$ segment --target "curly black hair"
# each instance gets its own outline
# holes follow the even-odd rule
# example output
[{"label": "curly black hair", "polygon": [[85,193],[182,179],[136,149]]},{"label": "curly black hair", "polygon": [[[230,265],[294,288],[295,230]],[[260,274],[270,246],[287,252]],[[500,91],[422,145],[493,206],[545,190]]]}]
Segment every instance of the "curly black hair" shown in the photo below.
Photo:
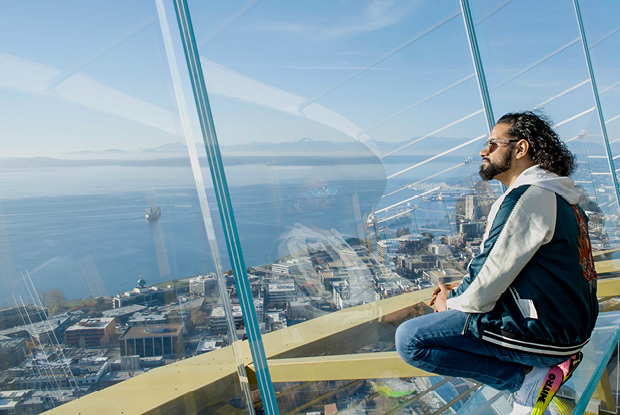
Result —
[{"label": "curly black hair", "polygon": [[552,128],[551,120],[544,114],[531,111],[523,111],[525,112],[509,113],[504,115],[499,119],[497,123],[504,123],[511,126],[508,134],[515,138],[527,140],[530,144],[529,151],[532,158],[540,167],[561,176],[570,176],[573,172],[576,166],[575,156],[568,148],[565,143],[561,141],[558,135]]}]

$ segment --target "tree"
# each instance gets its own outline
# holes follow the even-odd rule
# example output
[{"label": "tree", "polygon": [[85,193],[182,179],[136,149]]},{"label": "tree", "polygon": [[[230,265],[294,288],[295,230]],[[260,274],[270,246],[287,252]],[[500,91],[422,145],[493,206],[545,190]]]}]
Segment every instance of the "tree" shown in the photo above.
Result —
[{"label": "tree", "polygon": [[102,297],[97,297],[93,302],[93,304],[88,313],[88,317],[103,317],[103,311],[111,309],[112,307],[111,301],[106,301],[106,299]]},{"label": "tree", "polygon": [[404,247],[397,250],[397,253],[403,253],[409,255],[415,255],[424,254],[428,253],[428,246],[432,241],[429,239],[421,239],[419,240],[407,241]]},{"label": "tree", "polygon": [[105,297],[97,297],[94,302],[94,308],[99,312],[111,309],[112,305],[111,301],[106,301]]},{"label": "tree", "polygon": [[203,325],[205,325],[207,321],[207,314],[198,307],[191,310],[190,315],[191,320],[193,324],[195,327]]},{"label": "tree", "polygon": [[396,232],[396,236],[399,237],[410,234],[411,233],[409,228],[405,227],[401,228],[399,228]]},{"label": "tree", "polygon": [[57,314],[65,310],[66,301],[66,297],[64,292],[60,289],[51,289],[43,293],[41,297],[43,305],[47,306],[50,315]]}]

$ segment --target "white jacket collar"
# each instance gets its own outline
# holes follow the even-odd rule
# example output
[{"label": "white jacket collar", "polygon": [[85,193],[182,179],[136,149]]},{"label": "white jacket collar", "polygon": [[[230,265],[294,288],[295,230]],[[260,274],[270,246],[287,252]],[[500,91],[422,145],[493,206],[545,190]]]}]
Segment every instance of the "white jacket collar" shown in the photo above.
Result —
[{"label": "white jacket collar", "polygon": [[536,165],[525,170],[515,181],[506,192],[507,193],[514,188],[525,185],[531,185],[543,188],[552,191],[561,196],[570,204],[576,204],[578,200],[578,194],[574,188],[574,182],[572,178],[559,176],[554,173],[544,170],[540,166]]}]

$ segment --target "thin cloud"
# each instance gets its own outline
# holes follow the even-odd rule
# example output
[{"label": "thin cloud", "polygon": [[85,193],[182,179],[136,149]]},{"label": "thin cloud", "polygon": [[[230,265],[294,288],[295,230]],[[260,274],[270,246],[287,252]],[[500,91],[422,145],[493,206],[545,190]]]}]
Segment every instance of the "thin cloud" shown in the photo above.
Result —
[{"label": "thin cloud", "polygon": [[325,40],[340,37],[352,36],[357,34],[379,30],[397,23],[403,20],[416,6],[414,4],[383,0],[374,0],[367,5],[356,15],[346,15],[339,19],[337,27],[325,25],[309,24],[303,24],[287,22],[280,22],[274,21],[253,26],[254,29],[266,32],[281,33],[285,33],[293,35],[299,35],[310,36],[316,39]]},{"label": "thin cloud", "polygon": [[386,67],[378,68],[369,68],[361,66],[348,66],[344,65],[340,66],[333,66],[327,65],[315,66],[293,65],[285,65],[282,67],[286,69],[301,70],[343,70],[347,71],[356,70],[365,70],[382,71],[396,69],[394,68],[384,68]]}]

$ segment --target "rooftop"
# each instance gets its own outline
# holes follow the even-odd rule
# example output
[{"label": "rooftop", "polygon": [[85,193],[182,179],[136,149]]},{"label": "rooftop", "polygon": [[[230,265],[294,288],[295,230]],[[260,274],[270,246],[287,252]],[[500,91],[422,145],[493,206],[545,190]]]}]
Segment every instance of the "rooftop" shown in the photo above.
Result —
[{"label": "rooftop", "polygon": [[179,324],[164,324],[166,325],[154,326],[136,326],[127,328],[120,338],[120,340],[128,340],[136,338],[155,338],[165,336],[170,336],[174,337],[180,335],[182,330],[183,326]]},{"label": "rooftop", "polygon": [[98,330],[103,329],[114,322],[114,318],[110,317],[102,317],[104,318],[92,319],[93,318],[80,320],[79,322],[69,327],[66,331],[87,330]]}]

